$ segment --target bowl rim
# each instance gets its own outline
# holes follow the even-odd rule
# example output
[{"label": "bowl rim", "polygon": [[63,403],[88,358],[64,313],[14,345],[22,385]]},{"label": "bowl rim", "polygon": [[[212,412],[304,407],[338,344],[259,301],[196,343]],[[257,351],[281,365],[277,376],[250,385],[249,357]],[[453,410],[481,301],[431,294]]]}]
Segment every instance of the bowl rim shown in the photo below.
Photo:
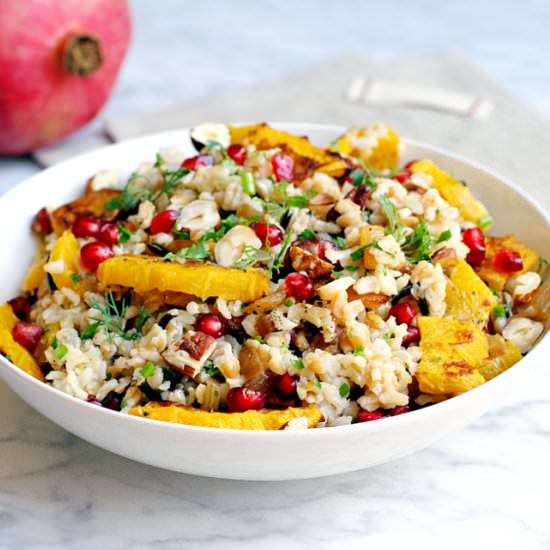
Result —
[{"label": "bowl rim", "polygon": [[[173,423],[125,414],[98,406],[77,398],[33,377],[0,355],[0,364],[23,382],[32,384],[39,390],[49,392],[53,399],[58,398],[81,409],[83,413],[106,415],[105,419],[112,417],[118,421],[146,429],[167,430],[172,433],[193,433],[200,436],[209,434],[222,439],[226,437],[246,439],[251,438],[276,438],[280,440],[293,440],[306,438],[310,441],[320,438],[346,438],[350,435],[389,429],[398,423],[403,424],[421,422],[423,418],[433,415],[448,413],[467,404],[469,400],[481,399],[484,393],[492,392],[498,384],[503,385],[506,379],[516,374],[518,366],[523,363],[527,355],[509,369],[496,377],[473,389],[438,403],[400,415],[384,417],[385,422],[367,422],[336,426],[325,429],[287,430],[244,430],[229,428],[215,428]],[[12,195],[20,192],[23,187],[32,186],[36,180],[47,178],[53,172],[66,169],[109,151],[130,148],[145,142],[158,140],[181,134],[189,133],[191,128],[180,128],[146,135],[103,146],[75,156],[42,170],[17,184],[0,196],[1,202],[9,201]],[[438,146],[400,136],[401,141],[408,145],[420,147],[446,157],[454,161],[467,165],[498,180],[499,185],[504,185],[523,198],[542,218],[550,229],[550,214],[517,184],[499,173],[465,157]],[[302,129],[340,133],[346,129],[343,125],[274,121],[269,121],[270,126],[285,128],[298,127]],[[548,331],[528,354],[531,357],[540,353],[542,347],[550,346],[550,331]],[[250,124],[250,122],[233,122],[228,125]]]}]

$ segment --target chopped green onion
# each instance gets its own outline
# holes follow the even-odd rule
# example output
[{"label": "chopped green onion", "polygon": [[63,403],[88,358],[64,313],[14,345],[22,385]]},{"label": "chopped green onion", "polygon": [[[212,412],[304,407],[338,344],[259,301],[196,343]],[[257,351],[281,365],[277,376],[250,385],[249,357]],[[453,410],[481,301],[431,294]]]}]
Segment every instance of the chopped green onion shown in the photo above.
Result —
[{"label": "chopped green onion", "polygon": [[340,385],[339,390],[339,394],[341,397],[345,397],[349,394],[350,390],[350,388],[349,384],[345,383],[344,383]]},{"label": "chopped green onion", "polygon": [[509,308],[507,304],[498,304],[493,308],[492,313],[495,318],[504,317],[506,317],[509,311]]},{"label": "chopped green onion", "polygon": [[156,367],[155,366],[152,362],[146,362],[144,366],[140,369],[140,374],[145,378],[149,377],[151,375],[155,372]]},{"label": "chopped green onion", "polygon": [[444,230],[439,236],[436,241],[436,243],[440,243],[449,240],[452,236],[452,234],[450,230]]},{"label": "chopped green onion", "polygon": [[242,188],[245,193],[250,196],[254,196],[256,193],[256,185],[254,175],[250,172],[241,172],[241,178]]},{"label": "chopped green onion", "polygon": [[302,370],[304,369],[304,365],[302,360],[301,359],[297,359],[297,360],[292,361],[292,366],[297,370]]},{"label": "chopped green onion", "polygon": [[482,229],[486,229],[490,227],[492,225],[493,221],[492,217],[489,215],[487,215],[480,218],[479,219],[477,225]]},{"label": "chopped green onion", "polygon": [[64,344],[60,344],[55,348],[54,355],[56,359],[61,359],[67,354],[68,350],[67,346],[64,345]]},{"label": "chopped green onion", "polygon": [[299,235],[298,239],[300,240],[304,240],[315,239],[317,235],[318,234],[314,231],[310,229],[306,229]]},{"label": "chopped green onion", "polygon": [[364,351],[364,346],[357,346],[353,351],[353,355],[358,356],[360,356]]}]

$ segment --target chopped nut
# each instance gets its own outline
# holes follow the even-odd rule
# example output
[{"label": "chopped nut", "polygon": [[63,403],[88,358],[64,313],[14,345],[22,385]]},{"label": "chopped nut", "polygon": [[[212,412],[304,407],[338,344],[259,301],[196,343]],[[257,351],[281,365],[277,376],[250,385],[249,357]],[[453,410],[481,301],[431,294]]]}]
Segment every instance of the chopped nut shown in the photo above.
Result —
[{"label": "chopped nut", "polygon": [[289,252],[293,268],[297,271],[304,271],[312,278],[319,278],[330,273],[333,269],[333,265],[331,263],[327,262],[298,246],[292,246]]},{"label": "chopped nut", "polygon": [[188,331],[181,339],[170,346],[162,355],[166,362],[170,364],[174,369],[188,376],[193,377],[199,372],[208,357],[214,349],[217,341],[211,336],[199,331]]}]

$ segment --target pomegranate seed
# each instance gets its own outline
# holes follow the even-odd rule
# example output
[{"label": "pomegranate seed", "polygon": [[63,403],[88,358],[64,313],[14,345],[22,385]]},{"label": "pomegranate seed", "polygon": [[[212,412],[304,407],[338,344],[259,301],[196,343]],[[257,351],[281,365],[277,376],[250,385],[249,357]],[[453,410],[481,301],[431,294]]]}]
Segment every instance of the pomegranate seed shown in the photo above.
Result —
[{"label": "pomegranate seed", "polygon": [[196,171],[199,167],[204,166],[211,166],[213,163],[213,157],[209,155],[198,155],[184,160],[181,166],[188,169]]},{"label": "pomegranate seed", "polygon": [[122,396],[114,392],[110,392],[103,400],[100,404],[104,407],[112,410],[119,411],[121,407]]},{"label": "pomegranate seed", "polygon": [[509,249],[502,249],[495,253],[493,260],[493,265],[497,270],[502,272],[509,273],[523,270],[523,262],[521,257],[519,253],[513,250]]},{"label": "pomegranate seed", "polygon": [[247,153],[245,147],[241,145],[237,144],[231,144],[227,149],[227,155],[237,164],[243,166],[247,158]]},{"label": "pomegranate seed", "polygon": [[91,237],[96,238],[100,230],[101,226],[101,221],[95,218],[91,217],[80,217],[75,220],[72,227],[72,231],[75,236],[79,238],[86,238]]},{"label": "pomegranate seed", "polygon": [[483,231],[477,227],[465,229],[462,236],[462,242],[467,245],[470,251],[466,257],[466,261],[473,266],[479,266],[485,258],[485,237]]},{"label": "pomegranate seed", "polygon": [[285,280],[285,288],[288,295],[299,301],[308,300],[312,298],[315,294],[315,289],[312,280],[306,275],[295,272],[288,275]]},{"label": "pomegranate seed", "polygon": [[372,421],[384,418],[385,416],[382,411],[372,411],[360,410],[357,415],[357,422],[359,423]]},{"label": "pomegranate seed", "polygon": [[410,407],[406,406],[397,406],[392,409],[389,413],[390,416],[395,416],[410,412],[411,411]]},{"label": "pomegranate seed", "polygon": [[102,406],[102,403],[98,400],[97,400],[95,396],[91,395],[88,395],[88,398],[85,400],[89,403],[100,407]]},{"label": "pomegranate seed", "polygon": [[51,223],[49,214],[46,208],[43,208],[38,211],[32,223],[32,227],[33,231],[43,235],[48,235],[53,231]]},{"label": "pomegranate seed", "polygon": [[100,263],[114,256],[114,253],[110,246],[104,243],[95,241],[82,246],[80,253],[81,261],[85,268],[91,272],[95,271]]},{"label": "pomegranate seed", "polygon": [[41,339],[43,331],[39,324],[21,321],[16,323],[12,331],[12,335],[15,341],[28,350],[28,351],[33,352]]},{"label": "pomegranate seed", "polygon": [[179,215],[177,211],[173,210],[165,210],[156,214],[152,219],[150,227],[150,232],[153,236],[159,233],[170,233],[172,230],[177,219]]},{"label": "pomegranate seed", "polygon": [[99,240],[106,244],[113,245],[117,245],[121,236],[120,231],[115,223],[108,222],[102,225],[97,236],[98,240]]},{"label": "pomegranate seed", "polygon": [[196,330],[207,334],[215,338],[218,338],[222,336],[226,333],[226,329],[225,325],[222,321],[218,315],[212,314],[203,314],[198,320],[196,324]]},{"label": "pomegranate seed", "polygon": [[276,387],[278,391],[283,397],[288,398],[292,398],[296,396],[296,390],[298,382],[298,377],[285,373],[277,378],[276,383]]},{"label": "pomegranate seed", "polygon": [[274,225],[260,222],[256,222],[250,225],[254,231],[263,244],[265,244],[267,240],[271,246],[275,246],[281,242],[283,238],[283,234],[282,230],[278,227]]},{"label": "pomegranate seed", "polygon": [[19,318],[23,320],[27,318],[30,312],[31,307],[29,301],[26,297],[22,296],[18,296],[8,301],[8,302],[12,309],[15,315]]},{"label": "pomegranate seed", "polygon": [[402,345],[405,346],[418,342],[420,339],[420,333],[418,328],[413,326],[409,326],[406,333],[405,337],[403,338]]},{"label": "pomegranate seed", "polygon": [[389,315],[395,317],[397,324],[403,324],[410,325],[415,317],[417,313],[411,304],[402,302],[403,303],[398,303],[390,308]]},{"label": "pomegranate seed", "polygon": [[392,175],[392,179],[400,183],[403,183],[409,179],[412,174],[411,170],[405,169],[400,173],[393,176]]},{"label": "pomegranate seed", "polygon": [[284,180],[292,182],[294,175],[294,162],[291,156],[285,153],[278,153],[273,156],[271,160],[273,173],[277,181]]},{"label": "pomegranate seed", "polygon": [[364,208],[366,204],[369,199],[370,193],[370,188],[363,184],[353,188],[347,193],[346,197],[356,204],[358,204],[362,208]]},{"label": "pomegranate seed", "polygon": [[230,390],[227,396],[226,401],[228,408],[230,412],[244,412],[248,410],[257,410],[263,408],[265,404],[265,397],[263,393],[257,390],[243,387],[237,387]]}]

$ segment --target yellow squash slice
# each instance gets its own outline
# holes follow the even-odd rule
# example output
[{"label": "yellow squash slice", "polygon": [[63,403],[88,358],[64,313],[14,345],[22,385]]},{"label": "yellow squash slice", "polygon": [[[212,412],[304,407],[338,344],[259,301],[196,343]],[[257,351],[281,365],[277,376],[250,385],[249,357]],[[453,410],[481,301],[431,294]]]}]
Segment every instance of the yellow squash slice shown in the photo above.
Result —
[{"label": "yellow squash slice", "polygon": [[396,132],[382,123],[375,123],[366,128],[356,129],[358,128],[349,128],[344,135],[334,142],[333,149],[338,152],[344,155],[349,155],[362,161],[366,167],[381,170],[388,169],[392,170],[396,168],[399,156],[399,146],[400,138]]},{"label": "yellow squash slice", "polygon": [[[479,276],[489,284],[490,286],[498,291],[502,291],[507,281],[511,278],[528,271],[533,270],[537,266],[539,259],[538,254],[520,241],[511,235],[501,237],[486,237],[486,257],[482,264],[477,271]],[[511,273],[507,273],[496,270],[493,265],[493,258],[496,252],[503,249],[509,249],[515,251],[521,256],[523,264],[523,270]]]},{"label": "yellow squash slice", "polygon": [[58,288],[68,287],[78,292],[84,287],[79,283],[74,283],[71,276],[79,270],[77,264],[80,251],[80,246],[77,239],[70,230],[65,230],[54,244],[50,254],[50,262],[55,262],[61,260],[64,262],[64,270],[59,273],[53,273],[52,277],[55,283]]},{"label": "yellow squash slice", "polygon": [[245,143],[252,144],[261,150],[281,147],[291,153],[294,158],[297,179],[302,179],[316,170],[335,177],[343,175],[348,167],[347,163],[342,159],[321,148],[312,144],[307,138],[293,135],[283,131],[272,128],[266,124],[257,124],[246,126],[229,128],[232,143]]},{"label": "yellow squash slice", "polygon": [[515,364],[522,358],[521,352],[517,346],[500,335],[488,335],[489,351],[489,357],[480,365],[479,370],[486,380],[490,380],[503,372]]},{"label": "yellow squash slice", "polygon": [[478,368],[488,355],[488,344],[486,334],[473,324],[452,319],[429,317],[419,317],[418,324],[421,335],[420,346],[422,357],[417,369],[416,374],[420,390],[425,393],[433,395],[448,395],[464,392],[476,387],[485,381]]},{"label": "yellow squash slice", "polygon": [[7,302],[0,306],[0,352],[4,355],[13,363],[24,371],[38,379],[44,380],[44,376],[33,356],[23,347],[13,339],[12,334],[13,327],[19,320],[15,315],[11,307]]},{"label": "yellow squash slice", "polygon": [[180,405],[167,405],[162,403],[152,402],[145,405],[131,408],[129,414],[168,422],[205,427],[245,430],[278,430],[284,427],[290,420],[301,417],[307,418],[309,428],[313,427],[323,418],[320,411],[315,405],[304,408],[288,408],[284,410],[273,410],[264,412],[252,410],[240,413],[208,412]]},{"label": "yellow squash slice", "polygon": [[446,290],[446,316],[450,318],[473,323],[479,327],[484,329],[493,308],[496,303],[496,299],[491,291],[470,266],[466,261],[462,260],[457,263],[452,272]]},{"label": "yellow squash slice", "polygon": [[485,218],[483,225],[487,228],[490,218],[486,218],[489,214],[485,206],[474,198],[472,194],[468,188],[449,174],[442,170],[430,160],[422,160],[413,164],[411,168],[412,171],[424,174],[431,176],[432,182],[432,186],[439,191],[440,195],[448,202],[459,210],[465,220],[479,224],[481,219]]},{"label": "yellow squash slice", "polygon": [[44,244],[42,242],[38,247],[35,254],[35,259],[28,271],[23,282],[22,289],[25,292],[32,292],[39,288],[43,281],[45,276],[44,267],[47,255]]},{"label": "yellow squash slice", "polygon": [[163,292],[169,291],[195,295],[202,299],[210,297],[219,297],[229,300],[253,301],[267,294],[269,290],[269,280],[266,273],[256,270],[250,269],[246,271],[234,268],[226,268],[212,264],[190,264],[182,265],[176,262],[163,260],[159,258],[144,256],[117,256],[101,263],[97,271],[97,278],[103,285],[119,285],[131,288],[140,293],[156,290]]}]

